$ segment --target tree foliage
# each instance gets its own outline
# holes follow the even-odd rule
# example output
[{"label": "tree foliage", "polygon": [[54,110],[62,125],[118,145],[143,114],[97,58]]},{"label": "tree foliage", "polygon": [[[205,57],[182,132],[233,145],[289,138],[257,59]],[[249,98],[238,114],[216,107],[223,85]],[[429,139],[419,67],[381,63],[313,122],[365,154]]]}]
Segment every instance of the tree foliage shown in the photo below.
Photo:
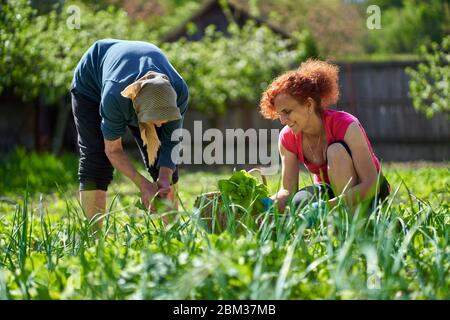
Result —
[{"label": "tree foliage", "polygon": [[417,69],[408,68],[407,71],[411,78],[410,83],[410,94],[413,100],[413,104],[415,108],[423,113],[429,118],[439,112],[446,113],[449,118],[450,114],[450,36],[446,36],[440,44],[434,42],[429,46],[422,46],[420,50],[421,52],[421,58],[425,61],[418,65]]},{"label": "tree foliage", "polygon": [[369,30],[366,42],[366,48],[369,53],[377,52],[386,53],[413,53],[417,52],[422,44],[428,44],[434,41],[439,43],[445,34],[449,32],[448,28],[449,18],[449,5],[445,1],[437,0],[431,0],[426,2],[415,0],[403,0],[400,7],[399,1],[395,1],[393,5],[388,5],[386,1],[379,1],[381,6],[381,29]]},{"label": "tree foliage", "polygon": [[228,29],[229,37],[225,37],[212,26],[207,28],[205,37],[201,41],[191,42],[184,40],[161,45],[174,65],[182,74],[189,85],[191,94],[191,105],[203,112],[211,115],[225,111],[227,106],[231,102],[242,104],[258,101],[261,93],[276,74],[289,68],[295,68],[302,61],[308,57],[317,54],[315,47],[307,33],[297,35],[298,42],[282,39],[266,27],[257,27],[250,23],[241,29],[232,23]]},{"label": "tree foliage", "polygon": [[[188,83],[191,93],[191,106],[201,111],[211,114],[225,110],[228,102],[256,102],[262,90],[277,73],[288,68],[297,66],[305,58],[316,54],[314,44],[307,33],[298,34],[294,41],[281,39],[269,29],[250,24],[241,29],[234,25],[229,28],[230,37],[226,37],[210,27],[205,38],[198,42],[188,42],[184,40],[167,44],[159,44],[158,38],[161,33],[141,21],[131,20],[123,10],[111,6],[97,11],[79,2],[66,3],[63,7],[45,14],[39,14],[27,0],[10,0],[1,5],[0,22],[2,29],[0,40],[3,44],[0,53],[0,92],[6,88],[13,89],[14,93],[24,100],[31,100],[38,97],[43,99],[44,103],[51,104],[68,94],[73,75],[73,71],[82,55],[94,41],[104,38],[112,38],[147,41],[161,46],[173,64]],[[74,3],[79,10],[79,27],[74,27],[74,12],[70,10]]]},{"label": "tree foliage", "polygon": [[[258,11],[261,18],[266,19],[286,31],[290,33],[306,30],[310,32],[315,41],[322,56],[337,58],[345,57],[350,54],[358,54],[363,52],[363,37],[365,33],[365,11],[359,10],[359,6],[348,1],[334,0],[259,0],[250,2],[247,0],[229,0],[238,6],[250,11]],[[257,6],[258,10],[252,10],[251,2],[253,2],[253,6]]]},{"label": "tree foliage", "polygon": [[[268,0],[256,0],[260,14],[289,32],[306,29],[310,31],[317,43],[321,54],[336,57],[340,59],[345,58],[349,55],[372,54],[388,54],[392,55],[410,53],[417,53],[421,44],[440,41],[444,35],[450,33],[450,6],[448,1],[436,0],[423,1],[419,0],[280,0],[276,1]],[[367,29],[367,20],[370,16],[366,9],[371,5],[378,5],[381,10],[381,29]],[[245,8],[250,9],[249,0],[229,0]]]},{"label": "tree foliage", "polygon": [[[0,93],[6,88],[13,89],[13,92],[25,101],[40,97],[44,103],[52,104],[67,94],[72,80],[74,68],[85,51],[95,41],[102,38],[115,38],[130,39],[136,34],[141,40],[152,41],[151,36],[142,23],[131,23],[124,12],[113,7],[96,12],[91,10],[82,3],[67,3],[59,14],[55,9],[47,14],[39,14],[37,10],[32,8],[28,0],[10,0],[1,5],[0,24],[2,30],[0,34],[1,49],[0,54]],[[74,4],[79,11],[79,26],[77,22],[77,12],[70,10]]]}]

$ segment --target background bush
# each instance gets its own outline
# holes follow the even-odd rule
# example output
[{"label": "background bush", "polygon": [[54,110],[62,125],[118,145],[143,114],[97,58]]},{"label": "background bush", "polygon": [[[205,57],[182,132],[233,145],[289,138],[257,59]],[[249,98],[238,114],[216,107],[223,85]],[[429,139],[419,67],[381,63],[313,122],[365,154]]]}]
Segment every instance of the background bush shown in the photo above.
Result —
[{"label": "background bush", "polygon": [[68,94],[75,66],[83,54],[93,42],[99,39],[108,37],[128,39],[136,34],[136,38],[140,38],[150,41],[150,36],[143,23],[131,23],[124,12],[111,6],[106,10],[95,12],[81,3],[75,3],[81,10],[80,23],[80,29],[71,29],[66,22],[74,16],[68,9],[73,3],[68,3],[59,11],[53,10],[45,14],[39,14],[38,10],[32,8],[28,0],[10,0],[1,5],[0,22],[2,29],[0,36],[0,42],[5,44],[1,47],[0,56],[0,93],[6,88],[12,88],[14,93],[25,101],[31,100],[39,97],[47,104],[52,104]]},{"label": "background bush", "polygon": [[300,62],[317,53],[308,33],[299,34],[296,40],[283,40],[266,27],[257,27],[249,22],[242,30],[232,23],[228,29],[230,37],[224,37],[222,33],[215,30],[213,26],[208,27],[205,37],[201,41],[193,42],[182,40],[173,43],[161,44],[171,61],[189,84],[191,100],[190,104],[199,111],[212,115],[225,111],[228,104],[237,103],[242,106],[257,102],[261,93],[276,74],[284,70],[297,67]]},{"label": "background bush", "polygon": [[64,188],[69,186],[74,187],[78,182],[77,174],[78,164],[76,155],[70,154],[64,154],[58,157],[48,153],[27,152],[24,148],[17,148],[15,151],[0,157],[0,175],[3,179],[0,179],[0,195],[13,195],[22,194],[27,190],[32,194],[37,192],[44,193],[48,193],[56,191],[58,187]]},{"label": "background bush", "polygon": [[417,53],[422,45],[426,45],[432,42],[440,42],[443,37],[449,32],[449,7],[448,2],[439,0],[422,1],[418,0],[402,0],[396,1],[376,0],[367,2],[367,4],[376,4],[380,6],[381,10],[381,29],[370,30],[367,35],[365,46],[369,53]]},{"label": "background bush", "polygon": [[[12,88],[14,93],[26,101],[39,97],[47,104],[53,104],[68,94],[73,75],[73,71],[84,52],[98,39],[107,38],[148,41],[161,46],[177,69],[187,81],[191,90],[191,106],[203,112],[212,113],[224,111],[226,103],[233,101],[257,101],[261,91],[273,77],[277,73],[291,66],[295,66],[310,55],[316,54],[312,40],[306,32],[294,37],[293,41],[282,40],[268,28],[249,24],[241,30],[233,24],[228,30],[231,36],[226,38],[212,28],[208,29],[206,37],[198,42],[188,42],[184,40],[168,44],[161,44],[158,39],[161,35],[161,30],[151,28],[143,21],[130,19],[122,9],[112,6],[96,11],[83,3],[68,2],[61,8],[42,14],[32,7],[28,0],[10,0],[1,5],[0,23],[2,27],[0,41],[5,44],[0,53],[0,92],[6,88]],[[75,4],[80,8],[80,29],[69,28],[67,21],[71,22],[74,18],[69,6]]]},{"label": "background bush", "polygon": [[423,62],[418,65],[416,69],[408,68],[407,73],[411,76],[410,85],[410,95],[413,100],[413,106],[418,110],[425,114],[429,118],[440,112],[447,115],[450,120],[450,35],[443,39],[441,44],[433,42],[430,46],[422,46],[420,51]]}]

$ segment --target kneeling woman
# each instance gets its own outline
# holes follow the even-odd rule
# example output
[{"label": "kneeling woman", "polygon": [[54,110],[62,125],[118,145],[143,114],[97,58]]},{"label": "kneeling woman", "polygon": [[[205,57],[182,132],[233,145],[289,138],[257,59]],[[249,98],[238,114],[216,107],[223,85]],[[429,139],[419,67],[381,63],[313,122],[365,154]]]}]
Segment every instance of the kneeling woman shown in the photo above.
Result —
[{"label": "kneeling woman", "polygon": [[[328,205],[333,208],[338,202],[340,197],[345,197],[346,203],[353,207],[362,201],[373,201],[377,192],[377,199],[384,200],[389,194],[389,184],[380,172],[380,164],[374,153],[364,130],[357,118],[346,112],[327,109],[339,99],[338,66],[319,60],[307,60],[296,70],[289,71],[275,79],[264,92],[260,105],[263,116],[269,119],[279,118],[284,127],[279,136],[279,150],[282,162],[282,187],[272,198],[283,211],[289,197],[293,195],[293,202],[295,206],[318,200],[310,198],[318,195],[316,191],[327,193]],[[298,191],[299,161],[314,175],[314,185]]]}]

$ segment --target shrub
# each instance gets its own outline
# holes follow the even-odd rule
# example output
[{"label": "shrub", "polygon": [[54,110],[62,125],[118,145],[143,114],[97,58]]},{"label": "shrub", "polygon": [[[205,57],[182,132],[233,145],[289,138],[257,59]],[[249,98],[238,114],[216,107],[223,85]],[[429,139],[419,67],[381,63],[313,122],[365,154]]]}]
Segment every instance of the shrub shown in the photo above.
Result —
[{"label": "shrub", "polygon": [[14,194],[21,193],[27,189],[31,194],[35,192],[48,193],[57,190],[57,186],[64,187],[78,183],[77,176],[77,168],[78,162],[74,155],[64,155],[58,158],[48,153],[39,154],[34,152],[29,153],[23,148],[18,148],[13,152],[0,158],[0,175],[3,179],[0,179],[0,194]]},{"label": "shrub", "polygon": [[[0,33],[0,42],[5,44],[0,52],[0,72],[2,76],[0,80],[0,93],[6,88],[12,88],[15,94],[27,101],[40,97],[45,104],[53,104],[69,92],[74,70],[80,58],[92,43],[101,38],[113,38],[128,39],[135,38],[146,41],[152,41],[151,36],[143,23],[137,22],[131,23],[124,11],[112,7],[96,12],[81,3],[74,2],[66,3],[62,10],[53,10],[46,14],[40,14],[37,10],[32,8],[28,0],[9,0],[0,6],[0,24],[4,31]],[[68,7],[75,4],[80,10],[79,28],[68,27],[68,19],[73,18],[73,14]]]},{"label": "shrub", "polygon": [[421,46],[421,58],[425,61],[418,65],[417,69],[407,68],[406,72],[410,75],[410,95],[413,100],[413,104],[414,108],[425,114],[429,118],[440,112],[446,113],[449,117],[450,109],[450,44],[450,36],[446,36],[443,40],[441,44],[433,43],[429,46]]},{"label": "shrub", "polygon": [[259,99],[261,93],[270,82],[276,74],[287,69],[297,67],[304,59],[317,54],[313,43],[308,33],[302,33],[298,36],[297,41],[283,39],[265,26],[257,27],[252,23],[248,23],[241,29],[232,23],[227,30],[230,36],[226,37],[221,33],[215,30],[214,26],[209,26],[206,30],[206,35],[201,41],[191,42],[182,39],[176,42],[162,45],[170,60],[185,79],[190,88],[191,104],[194,108],[209,115],[224,112],[230,103],[241,105],[255,104]]},{"label": "shrub", "polygon": [[[39,97],[44,104],[54,104],[69,93],[74,69],[85,51],[98,39],[111,38],[152,42],[161,47],[188,84],[191,92],[191,104],[195,109],[213,115],[226,109],[226,105],[232,102],[241,104],[256,103],[262,91],[277,73],[298,65],[301,61],[316,53],[314,43],[307,32],[301,33],[292,40],[283,40],[266,27],[257,27],[251,23],[241,29],[232,23],[228,30],[230,36],[226,37],[212,27],[208,28],[205,38],[198,42],[188,42],[184,39],[174,43],[159,44],[157,39],[162,32],[141,21],[132,21],[123,10],[112,7],[96,11],[80,2],[66,3],[62,8],[45,13],[40,13],[30,5],[29,0],[9,0],[1,5],[0,24],[4,30],[0,35],[0,41],[5,44],[0,50],[0,93],[6,88],[12,88],[14,93],[27,102]],[[74,4],[80,9],[79,28],[70,28],[67,22],[74,18],[73,12],[67,9]]]}]

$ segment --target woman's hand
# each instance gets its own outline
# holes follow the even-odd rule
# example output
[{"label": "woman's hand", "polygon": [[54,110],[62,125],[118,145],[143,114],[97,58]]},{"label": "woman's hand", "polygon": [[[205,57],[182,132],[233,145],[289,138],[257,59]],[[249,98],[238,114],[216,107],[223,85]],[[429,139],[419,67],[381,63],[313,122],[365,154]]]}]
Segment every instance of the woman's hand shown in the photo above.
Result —
[{"label": "woman's hand", "polygon": [[158,186],[158,195],[162,198],[167,198],[171,190],[171,186],[170,183],[172,179],[173,171],[173,170],[167,167],[160,167],[157,182],[156,182]]},{"label": "woman's hand", "polygon": [[162,179],[158,179],[156,183],[158,188],[158,195],[162,198],[166,198],[170,192],[171,190],[170,182],[167,180]]},{"label": "woman's hand", "polygon": [[150,207],[151,203],[151,201],[154,197],[158,191],[158,186],[155,182],[153,183],[152,183],[142,176],[139,188],[140,189],[142,202],[144,204],[145,208],[150,208],[151,211],[154,211],[153,205],[152,207]]},{"label": "woman's hand", "polygon": [[278,206],[279,211],[282,212],[283,212],[286,206],[287,201],[289,197],[289,191],[285,189],[281,189],[274,195],[270,197]]}]

